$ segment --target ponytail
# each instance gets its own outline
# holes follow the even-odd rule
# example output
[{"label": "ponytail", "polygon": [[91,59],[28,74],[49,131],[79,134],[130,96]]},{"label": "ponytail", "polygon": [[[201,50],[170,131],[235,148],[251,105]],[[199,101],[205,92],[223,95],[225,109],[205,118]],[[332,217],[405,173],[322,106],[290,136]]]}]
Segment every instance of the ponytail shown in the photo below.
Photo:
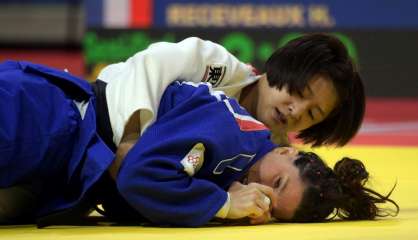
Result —
[{"label": "ponytail", "polygon": [[[344,158],[336,163],[333,170],[326,165],[316,154],[300,152],[299,157],[294,164],[299,168],[301,178],[307,185],[301,202],[291,221],[300,222],[318,222],[332,219],[337,216],[342,219],[353,220],[371,220],[377,217],[396,216],[399,211],[399,207],[396,202],[389,198],[396,186],[396,184],[387,195],[383,195],[365,186],[369,178],[369,174],[361,161],[349,158]],[[393,205],[395,209],[378,208],[377,204],[383,204],[388,203]]]},{"label": "ponytail", "polygon": [[[342,190],[342,194],[339,206],[337,206],[337,214],[340,218],[352,220],[369,219],[373,219],[376,217],[385,217],[391,215],[396,215],[399,211],[399,206],[393,200],[389,198],[396,185],[391,190],[386,196],[380,194],[369,188],[365,187],[366,182],[368,181],[369,175],[363,163],[359,160],[348,158],[346,157],[336,163],[334,167],[334,171]],[[377,204],[387,203],[386,202],[392,203],[396,208],[395,214],[391,213],[390,209],[382,209],[377,207]]]}]

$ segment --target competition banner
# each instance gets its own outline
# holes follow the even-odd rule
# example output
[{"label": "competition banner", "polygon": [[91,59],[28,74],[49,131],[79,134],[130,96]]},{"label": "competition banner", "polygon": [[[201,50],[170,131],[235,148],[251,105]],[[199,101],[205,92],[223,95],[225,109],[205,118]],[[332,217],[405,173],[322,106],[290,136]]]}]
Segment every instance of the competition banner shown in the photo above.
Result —
[{"label": "competition banner", "polygon": [[[293,39],[303,35],[303,32],[276,32],[271,35],[266,35],[261,31],[225,30],[220,31],[216,30],[208,30],[204,31],[184,29],[177,29],[168,31],[157,30],[114,30],[90,31],[86,33],[84,40],[84,46],[85,60],[91,74],[90,79],[94,79],[98,72],[107,64],[125,60],[139,51],[143,50],[153,43],[158,41],[177,42],[191,36],[195,36],[216,42],[222,45],[242,61],[250,64],[260,69],[264,68],[264,63],[274,51]],[[358,50],[356,45],[349,35],[339,32],[332,32],[332,34],[341,40],[347,48],[351,57],[357,62],[358,60]]]},{"label": "competition banner", "polygon": [[403,0],[399,1],[389,0],[356,0],[346,1],[324,0],[222,0],[98,0],[89,0],[85,1],[87,25],[90,28],[162,28],[170,27],[205,28],[266,28],[331,29],[335,28],[354,29],[364,28],[375,29],[418,29],[418,0]]},{"label": "competition banner", "polygon": [[[213,41],[222,45],[244,62],[251,64],[263,73],[264,63],[275,49],[279,48],[292,39],[307,33],[300,31],[289,31],[271,30],[267,32],[262,29],[201,29],[178,28],[170,30],[162,29],[136,30],[91,30],[86,33],[83,44],[89,79],[94,80],[101,69],[108,64],[123,61],[136,53],[148,47],[151,43],[159,41],[178,42],[187,37],[194,36]],[[405,96],[418,97],[418,82],[415,77],[418,64],[416,57],[418,53],[418,31],[410,31],[377,30],[373,31],[328,31],[340,39],[348,49],[350,55],[358,65],[366,86],[368,96]]]},{"label": "competition banner", "polygon": [[355,62],[359,64],[360,70],[365,81],[368,96],[407,96],[418,97],[418,83],[412,76],[416,75],[418,48],[418,0],[356,0],[346,1],[324,0],[156,0],[89,0],[84,2],[86,11],[87,31],[83,42],[89,79],[95,79],[99,71],[107,64],[125,60],[137,52],[143,50],[150,44],[157,41],[177,42],[187,37],[195,36],[214,41],[224,46],[242,61],[249,63],[263,71],[264,63],[273,51],[282,46],[288,41],[307,32],[328,32],[333,34],[344,43]]}]

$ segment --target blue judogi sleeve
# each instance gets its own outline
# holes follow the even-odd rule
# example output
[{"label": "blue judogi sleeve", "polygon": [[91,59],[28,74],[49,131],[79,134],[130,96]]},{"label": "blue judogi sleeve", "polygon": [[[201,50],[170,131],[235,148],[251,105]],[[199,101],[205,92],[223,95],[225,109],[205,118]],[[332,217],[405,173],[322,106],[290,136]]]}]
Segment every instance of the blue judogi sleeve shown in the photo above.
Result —
[{"label": "blue judogi sleeve", "polygon": [[[227,97],[217,92],[211,92],[210,87],[204,84],[197,85],[177,82],[168,87],[160,103],[157,121],[147,129],[138,142],[129,152],[124,159],[117,178],[117,187],[122,196],[142,215],[153,223],[186,226],[198,226],[207,223],[223,205],[228,197],[226,191],[232,182],[240,179],[257,160],[273,149],[275,145],[269,140],[269,131],[262,125],[258,125],[251,131],[242,129],[224,101],[231,103]],[[205,147],[204,164],[193,177],[185,171],[185,167],[181,162],[196,143],[202,143]],[[240,108],[236,101],[232,101],[233,108]]]}]

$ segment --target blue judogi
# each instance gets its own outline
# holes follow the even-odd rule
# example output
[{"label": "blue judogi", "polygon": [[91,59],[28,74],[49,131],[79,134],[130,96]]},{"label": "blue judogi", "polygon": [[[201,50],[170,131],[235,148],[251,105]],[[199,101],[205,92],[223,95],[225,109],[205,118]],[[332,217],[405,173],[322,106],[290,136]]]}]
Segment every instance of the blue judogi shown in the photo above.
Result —
[{"label": "blue judogi", "polygon": [[[250,117],[248,113],[241,107],[235,99],[231,99],[219,92],[213,92],[206,84],[194,85],[196,84],[175,82],[169,86],[162,97],[156,122],[145,131],[138,142],[127,154],[121,166],[117,179],[118,190],[125,200],[143,216],[153,223],[187,226],[198,226],[206,223],[213,218],[226,201],[227,195],[226,191],[233,182],[241,179],[251,166],[268,152],[276,147],[270,140],[270,132],[263,124]],[[205,148],[204,152],[203,165],[193,173],[187,172],[183,163],[185,156],[194,157],[188,153],[198,143],[202,143]]]},{"label": "blue judogi", "polygon": [[[275,146],[269,139],[270,133],[263,125],[254,119],[235,101],[218,92],[214,92],[206,85],[193,85],[176,82],[168,87],[161,101],[156,122],[147,129],[136,144],[127,155],[120,169],[116,184],[119,192],[129,204],[150,221],[156,223],[189,226],[196,226],[204,224],[210,220],[226,201],[226,191],[233,181],[241,179],[251,166]],[[77,206],[85,201],[86,193],[99,183],[99,178],[105,173],[115,156],[101,140],[96,131],[95,99],[90,84],[65,72],[26,62],[5,62],[0,65],[0,187],[7,187],[34,179],[43,181],[42,197],[38,211],[39,216],[47,215]],[[202,143],[205,148],[203,165],[193,175],[186,171],[182,161],[196,143]],[[86,109],[80,111],[75,102],[88,104]]]},{"label": "blue judogi", "polygon": [[[42,181],[42,197],[38,211],[38,215],[43,215],[73,206],[79,202],[86,192],[97,180],[108,167],[113,159],[113,154],[105,145],[96,133],[96,120],[94,108],[94,96],[90,85],[85,81],[77,78],[65,72],[39,65],[26,62],[9,61],[0,64],[0,187],[7,187],[36,179]],[[75,102],[88,104],[81,114]]]}]

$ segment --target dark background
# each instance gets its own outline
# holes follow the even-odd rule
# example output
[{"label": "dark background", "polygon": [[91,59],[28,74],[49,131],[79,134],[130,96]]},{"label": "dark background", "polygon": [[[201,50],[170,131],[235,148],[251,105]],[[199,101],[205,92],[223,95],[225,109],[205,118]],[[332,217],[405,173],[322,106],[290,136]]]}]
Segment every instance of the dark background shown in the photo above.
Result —
[{"label": "dark background", "polygon": [[[110,63],[124,60],[136,52],[142,50],[154,41],[179,41],[190,36],[196,36],[217,42],[223,45],[243,61],[252,64],[262,71],[265,59],[271,52],[282,44],[283,38],[290,35],[318,31],[341,35],[348,39],[353,49],[352,55],[358,64],[366,86],[367,96],[372,97],[418,97],[418,78],[416,73],[418,68],[418,1],[413,0],[395,1],[383,0],[378,2],[369,0],[336,1],[322,0],[275,1],[271,0],[243,1],[221,0],[212,1],[174,0],[120,0],[113,5],[111,10],[117,12],[122,3],[129,3],[131,7],[126,14],[131,14],[131,21],[126,24],[112,25],[105,21],[106,0],[90,0],[86,1],[76,0],[2,0],[0,4],[0,61],[8,59],[30,60],[60,68],[66,68],[74,74],[93,80],[102,67]],[[246,27],[226,26],[222,27],[204,26],[180,26],[172,27],[167,19],[167,12],[174,3],[183,6],[205,4],[226,4],[233,7],[239,7],[243,4],[249,5],[255,9],[259,6],[298,6],[305,11],[303,16],[305,25],[297,27],[257,26]],[[309,19],[309,10],[313,6],[320,6],[331,20],[331,25],[315,26]],[[136,15],[141,14],[139,21],[131,23]]]},{"label": "dark background", "polygon": [[[153,30],[92,30],[85,35],[97,40],[84,42],[87,65],[90,73],[98,63],[103,65],[113,62],[122,61],[136,52],[145,48],[151,43],[157,41],[179,41],[189,36],[196,36],[214,41],[223,45],[240,59],[253,65],[262,71],[264,66],[265,57],[261,54],[263,46],[278,47],[280,39],[293,31],[282,31],[273,29],[265,30],[231,29],[226,30],[222,29],[210,30],[178,29],[172,30],[168,29],[155,29]],[[349,38],[355,47],[356,51],[355,58],[365,83],[367,95],[376,97],[418,97],[418,79],[417,75],[418,65],[418,31],[407,31],[383,30],[369,31],[363,30],[361,31],[329,31],[330,34],[338,33]],[[227,44],[232,35],[236,35],[245,40],[234,44]]]}]

